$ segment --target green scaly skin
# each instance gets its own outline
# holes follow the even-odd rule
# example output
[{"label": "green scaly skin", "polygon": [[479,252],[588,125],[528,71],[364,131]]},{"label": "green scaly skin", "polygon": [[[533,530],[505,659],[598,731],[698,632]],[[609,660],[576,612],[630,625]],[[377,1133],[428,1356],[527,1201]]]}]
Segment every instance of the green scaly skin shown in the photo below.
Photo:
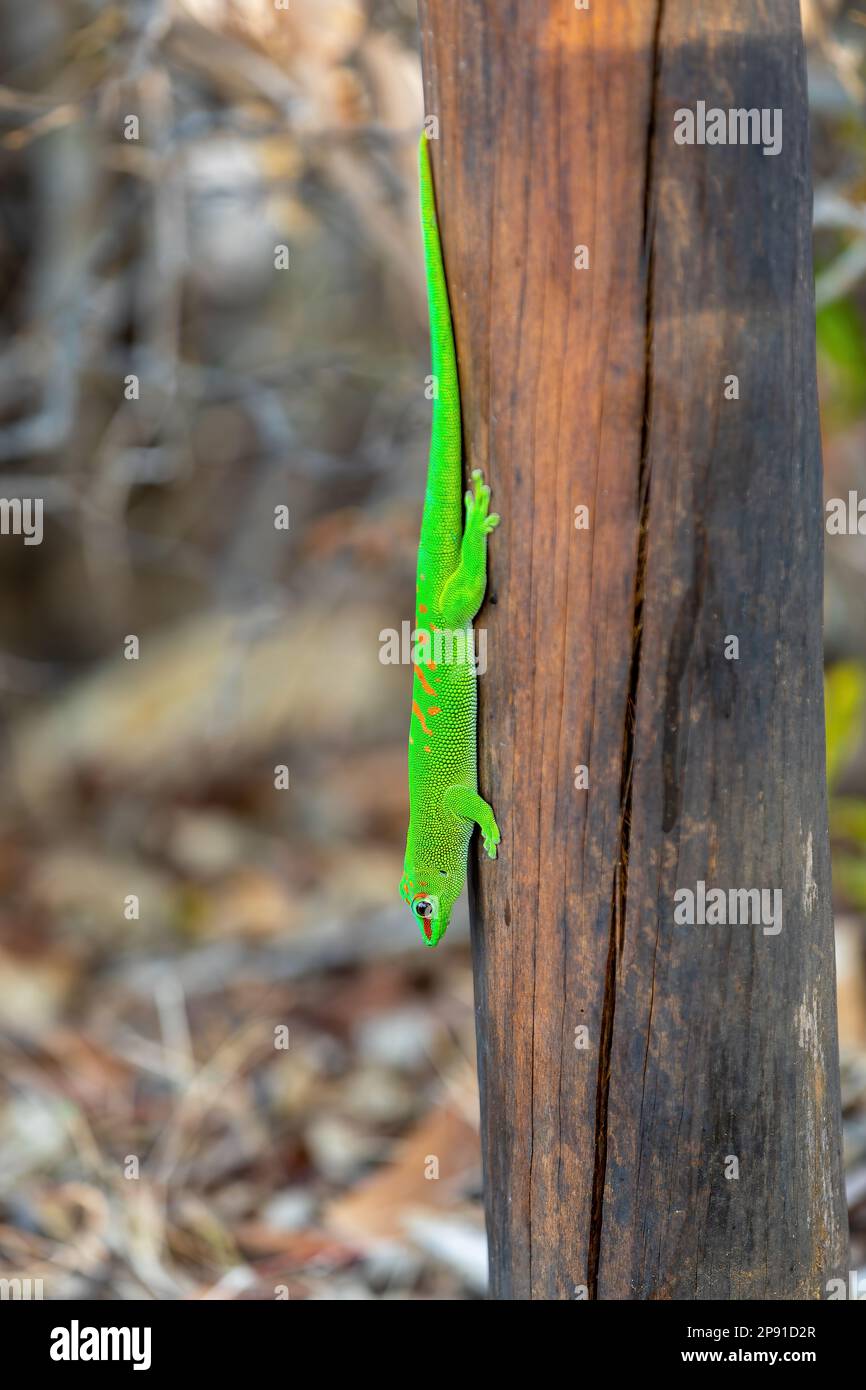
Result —
[{"label": "green scaly skin", "polygon": [[[490,492],[478,469],[473,472],[463,517],[460,396],[452,324],[437,221],[428,142],[422,134],[419,151],[422,224],[429,304],[433,377],[439,388],[434,400],[431,445],[418,557],[415,669],[409,743],[410,819],[400,896],[409,903],[425,944],[434,948],[447,929],[452,909],[465,884],[469,844],[476,823],[480,826],[485,850],[493,859],[501,836],[490,807],[478,793],[476,753],[476,680],[472,623],[485,594],[487,537],[500,521],[489,511]],[[438,655],[433,644],[437,635],[443,644]]]}]

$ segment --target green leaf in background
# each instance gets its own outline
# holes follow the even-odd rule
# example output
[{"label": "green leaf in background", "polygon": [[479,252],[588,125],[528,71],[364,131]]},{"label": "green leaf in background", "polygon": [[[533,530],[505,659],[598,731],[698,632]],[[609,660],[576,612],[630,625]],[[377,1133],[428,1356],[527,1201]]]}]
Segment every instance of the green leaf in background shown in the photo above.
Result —
[{"label": "green leaf in background", "polygon": [[825,677],[825,707],[827,750],[827,782],[830,789],[855,753],[863,737],[864,708],[866,710],[866,671],[859,663],[838,663],[827,671]]},{"label": "green leaf in background", "polygon": [[830,823],[831,837],[835,840],[845,840],[866,847],[866,799],[855,797],[841,797],[837,796],[830,799]]},{"label": "green leaf in background", "polygon": [[825,393],[824,407],[841,422],[859,417],[866,408],[866,327],[858,307],[846,298],[826,305],[819,310],[816,317],[817,345],[825,388],[831,394],[828,400]]},{"label": "green leaf in background", "polygon": [[844,854],[835,854],[833,858],[833,876],[834,888],[841,890],[847,903],[855,910],[866,911],[866,857],[860,858]]}]

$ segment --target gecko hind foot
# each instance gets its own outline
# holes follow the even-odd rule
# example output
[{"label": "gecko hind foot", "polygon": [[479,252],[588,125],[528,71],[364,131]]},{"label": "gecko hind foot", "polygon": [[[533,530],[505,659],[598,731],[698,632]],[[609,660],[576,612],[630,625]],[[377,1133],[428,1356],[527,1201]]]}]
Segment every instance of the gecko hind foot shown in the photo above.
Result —
[{"label": "gecko hind foot", "polygon": [[497,855],[497,847],[501,839],[499,828],[494,821],[493,826],[482,832],[482,839],[483,847],[489,858],[496,859]]}]

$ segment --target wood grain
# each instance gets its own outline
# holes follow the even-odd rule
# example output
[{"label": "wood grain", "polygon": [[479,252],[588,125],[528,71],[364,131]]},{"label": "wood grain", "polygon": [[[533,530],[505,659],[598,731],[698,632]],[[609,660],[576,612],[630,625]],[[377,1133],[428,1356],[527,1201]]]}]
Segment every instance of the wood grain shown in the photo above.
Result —
[{"label": "wood grain", "polygon": [[[676,1299],[821,1298],[829,1277],[847,1272],[822,713],[822,517],[810,236],[811,197],[804,61],[796,0],[606,0],[580,12],[570,0],[420,0],[426,110],[440,121],[433,163],[459,357],[468,466],[485,468],[503,524],[492,539],[486,623],[490,669],[481,681],[480,784],[504,831],[500,860],[481,864],[473,881],[474,941],[486,1192],[494,1298]],[[782,109],[783,147],[775,157],[752,145],[676,145],[674,111],[697,104]],[[782,889],[783,927],[676,925],[675,892],[707,887]],[[589,529],[575,530],[575,507],[589,507]],[[739,377],[739,400],[724,399],[728,375]],[[578,245],[588,247],[589,269],[573,268]],[[589,789],[574,787],[579,764],[589,767]],[[726,659],[728,636],[739,638],[739,660]]]}]

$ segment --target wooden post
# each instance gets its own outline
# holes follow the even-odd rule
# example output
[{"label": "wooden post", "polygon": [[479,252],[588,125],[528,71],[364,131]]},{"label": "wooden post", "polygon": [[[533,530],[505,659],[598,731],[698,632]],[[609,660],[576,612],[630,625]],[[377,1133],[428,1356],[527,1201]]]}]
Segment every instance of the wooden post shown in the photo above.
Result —
[{"label": "wooden post", "polygon": [[[420,0],[427,112],[440,123],[433,162],[460,364],[468,467],[484,467],[503,523],[490,542],[487,673],[480,682],[480,784],[504,831],[500,859],[479,866],[473,904],[483,1142],[494,1298],[822,1298],[828,1278],[847,1275],[822,705],[822,512],[811,259],[811,200],[804,54],[795,0],[548,0]],[[729,132],[754,143],[700,143],[701,107],[758,109]],[[689,889],[699,918],[702,887],[721,890],[735,925],[685,924]]]}]

